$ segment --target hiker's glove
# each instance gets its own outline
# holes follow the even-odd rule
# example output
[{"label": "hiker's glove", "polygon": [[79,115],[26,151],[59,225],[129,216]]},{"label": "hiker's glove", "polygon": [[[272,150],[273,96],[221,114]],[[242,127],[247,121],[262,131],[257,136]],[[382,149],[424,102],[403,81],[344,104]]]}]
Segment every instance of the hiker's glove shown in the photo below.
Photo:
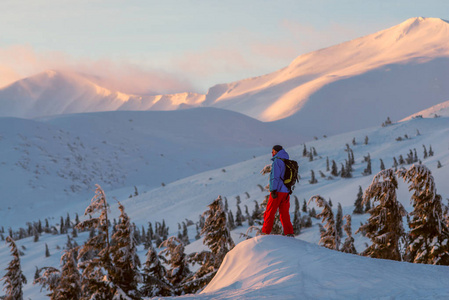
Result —
[{"label": "hiker's glove", "polygon": [[277,198],[277,192],[275,191],[271,191],[271,196],[273,199]]}]

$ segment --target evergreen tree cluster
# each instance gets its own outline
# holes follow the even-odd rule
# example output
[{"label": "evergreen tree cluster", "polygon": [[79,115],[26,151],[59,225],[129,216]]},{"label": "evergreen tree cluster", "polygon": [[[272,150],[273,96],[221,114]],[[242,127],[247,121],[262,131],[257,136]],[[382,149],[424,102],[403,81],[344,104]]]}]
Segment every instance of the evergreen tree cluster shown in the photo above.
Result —
[{"label": "evergreen tree cluster", "polygon": [[[154,232],[150,222],[148,229],[136,234],[137,229],[126,213],[123,204],[117,203],[121,214],[112,227],[109,218],[109,207],[103,190],[97,185],[96,193],[84,214],[90,218],[77,224],[76,229],[91,232],[89,239],[81,247],[75,244],[69,234],[67,245],[61,259],[61,268],[45,267],[36,270],[34,284],[39,284],[48,291],[48,296],[53,299],[140,299],[144,297],[171,296],[194,293],[205,287],[217,272],[226,254],[235,246],[230,234],[227,217],[221,197],[218,197],[201,217],[197,228],[201,227],[201,234],[204,238],[204,244],[211,250],[198,253],[185,254],[185,241],[174,236],[166,238],[159,246],[165,248],[159,253],[154,249],[158,242],[156,236],[163,237],[168,235],[168,227],[165,226],[165,222],[157,223]],[[21,273],[19,252],[12,237],[8,236],[6,240],[10,244],[13,257],[4,280],[6,294],[5,299],[22,299],[22,286],[27,280]],[[148,250],[143,268],[137,254],[138,243],[144,243]],[[198,271],[192,273],[190,265],[200,264]],[[193,225],[192,221],[187,220],[182,224]]]},{"label": "evergreen tree cluster", "polygon": [[[449,208],[443,204],[441,195],[437,194],[434,180],[430,170],[424,165],[420,164],[411,166],[408,170],[402,168],[397,171],[393,169],[381,170],[373,179],[371,184],[363,194],[361,185],[354,204],[353,214],[369,213],[370,216],[366,223],[361,225],[357,231],[370,239],[371,243],[360,255],[377,258],[418,263],[441,265],[449,265]],[[341,206],[339,203],[336,216],[332,210],[331,200],[327,201],[319,195],[310,198],[309,203],[314,202],[323,210],[316,216],[322,219],[320,244],[327,248],[357,255],[351,230],[351,215],[343,215]],[[408,214],[397,198],[398,178],[402,178],[409,186],[409,190],[412,194],[411,201],[414,210]],[[407,217],[409,232],[404,231],[403,218]],[[343,229],[346,234],[346,239],[342,243]],[[345,226],[342,221],[346,220]]]},{"label": "evergreen tree cluster", "polygon": [[[408,170],[402,168],[396,172],[392,169],[383,170],[375,176],[372,183],[365,192],[363,199],[364,204],[373,200],[373,207],[368,211],[371,215],[367,222],[361,225],[358,231],[369,237],[372,243],[362,254],[370,257],[429,264],[449,265],[449,221],[448,207],[443,204],[441,196],[437,193],[433,177],[429,169],[424,165],[412,165]],[[398,200],[396,191],[398,187],[397,176],[409,184],[409,189],[412,193],[411,201],[414,210],[408,214]],[[402,218],[407,216],[409,232],[405,232]],[[360,203],[359,194],[356,203]],[[354,212],[361,208],[356,206]]]},{"label": "evergreen tree cluster", "polygon": [[[10,229],[9,227],[8,234],[12,239],[16,241],[33,236],[34,238],[34,242],[38,242],[40,237],[43,233],[52,234],[66,234],[70,233],[73,237],[77,237],[78,233],[76,226],[79,222],[79,218],[77,214],[75,219],[76,220],[72,221],[68,213],[65,219],[61,216],[59,224],[55,225],[49,225],[48,219],[45,219],[45,223],[43,225],[41,219],[36,222],[28,222],[26,228],[20,228],[14,231],[11,227]],[[4,227],[0,227],[0,238],[3,242],[5,239],[5,232]]]}]

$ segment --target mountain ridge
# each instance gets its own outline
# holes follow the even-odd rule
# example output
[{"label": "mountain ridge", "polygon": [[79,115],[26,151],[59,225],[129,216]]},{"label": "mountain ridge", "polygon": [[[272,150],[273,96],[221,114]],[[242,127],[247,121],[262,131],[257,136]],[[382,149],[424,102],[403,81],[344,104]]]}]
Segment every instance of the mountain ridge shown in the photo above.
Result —
[{"label": "mountain ridge", "polygon": [[[174,110],[200,106],[213,107],[239,112],[264,122],[274,122],[281,128],[297,128],[299,134],[306,140],[323,135],[330,135],[372,126],[382,123],[388,115],[392,120],[400,120],[416,112],[446,100],[449,90],[445,83],[449,77],[449,46],[446,42],[449,38],[449,23],[443,19],[418,17],[409,19],[395,26],[349,41],[298,56],[286,67],[265,75],[213,86],[208,90],[207,94],[183,93],[168,95],[131,95],[105,89],[91,82],[87,83],[75,76],[73,89],[67,81],[61,87],[48,85],[54,77],[63,76],[58,72],[49,74],[44,72],[42,82],[42,86],[34,89],[21,88],[14,92],[10,90],[11,86],[0,90],[0,115],[32,118],[58,114],[115,110]],[[24,86],[17,82],[14,86]],[[41,96],[36,99],[33,94]]]}]

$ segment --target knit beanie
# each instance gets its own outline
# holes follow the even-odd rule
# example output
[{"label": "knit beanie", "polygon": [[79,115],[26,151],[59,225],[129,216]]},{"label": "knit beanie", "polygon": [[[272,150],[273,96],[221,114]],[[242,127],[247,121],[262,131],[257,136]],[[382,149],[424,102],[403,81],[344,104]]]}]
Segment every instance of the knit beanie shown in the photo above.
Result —
[{"label": "knit beanie", "polygon": [[272,149],[276,151],[277,152],[278,152],[283,149],[283,147],[279,145],[275,145],[275,147],[274,145]]}]

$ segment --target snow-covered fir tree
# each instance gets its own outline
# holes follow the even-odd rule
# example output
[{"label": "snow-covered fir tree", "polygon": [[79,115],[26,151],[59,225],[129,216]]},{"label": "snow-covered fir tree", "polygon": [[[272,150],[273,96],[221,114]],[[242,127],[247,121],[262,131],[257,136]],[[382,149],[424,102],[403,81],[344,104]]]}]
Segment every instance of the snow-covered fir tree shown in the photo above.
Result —
[{"label": "snow-covered fir tree", "polygon": [[352,236],[351,221],[351,217],[350,215],[346,215],[342,218],[347,220],[343,228],[347,236],[342,246],[340,251],[346,253],[357,254],[356,247],[355,249],[354,243],[354,239]]},{"label": "snow-covered fir tree", "polygon": [[231,210],[229,210],[227,219],[228,219],[227,225],[230,231],[231,230],[232,230],[236,228],[236,227],[233,214]]},{"label": "snow-covered fir tree", "polygon": [[89,238],[81,248],[78,255],[78,259],[80,260],[79,267],[82,271],[82,299],[112,299],[115,292],[115,288],[110,286],[109,273],[112,267],[112,261],[110,255],[110,241],[108,225],[109,225],[108,213],[109,207],[104,192],[98,184],[96,189],[95,196],[92,198],[91,203],[85,210],[85,216],[91,216],[99,213],[99,217],[93,217],[79,223],[76,227],[81,230],[89,230],[93,229],[97,231],[97,235]]},{"label": "snow-covered fir tree", "polygon": [[429,154],[428,152],[429,156],[430,157],[434,155],[433,149],[432,151],[432,147],[430,144],[429,149]]},{"label": "snow-covered fir tree", "polygon": [[182,232],[181,239],[185,245],[191,244],[190,243],[189,237],[188,234],[188,230],[186,222],[182,222]]},{"label": "snow-covered fir tree", "polygon": [[48,246],[47,242],[46,244],[45,242],[45,257],[50,257],[51,256],[50,253]]},{"label": "snow-covered fir tree", "polygon": [[167,278],[167,271],[163,263],[166,262],[164,255],[159,255],[150,242],[146,257],[146,261],[144,265],[142,272],[143,278],[143,284],[140,290],[142,296],[147,297],[166,296],[170,296],[174,295],[174,290],[172,285]]},{"label": "snow-covered fir tree", "polygon": [[251,215],[249,214],[249,210],[247,205],[245,205],[245,217],[248,223],[248,226],[253,226],[254,224],[254,222]]},{"label": "snow-covered fir tree", "polygon": [[112,259],[112,265],[109,274],[109,280],[112,282],[115,289],[114,294],[114,299],[140,299],[137,287],[142,280],[141,276],[138,270],[141,265],[137,253],[135,237],[133,233],[134,226],[130,225],[130,220],[124,209],[123,205],[118,201],[118,207],[121,213],[119,219],[118,225],[116,227],[116,231],[111,238],[110,254]]},{"label": "snow-covered fir tree", "polygon": [[257,201],[255,200],[254,199],[255,204],[254,211],[253,211],[251,216],[253,220],[254,221],[263,219],[263,209],[262,211]]},{"label": "snow-covered fir tree", "polygon": [[49,297],[55,300],[69,299],[78,300],[82,298],[81,281],[81,275],[77,267],[77,260],[76,258],[78,249],[77,247],[73,247],[66,250],[61,258],[62,267],[61,265],[61,271],[54,268],[43,268],[44,270],[42,275],[35,279],[34,283],[37,283],[50,290]]},{"label": "snow-covered fir tree", "polygon": [[23,285],[27,283],[27,278],[22,274],[20,259],[19,255],[19,251],[15,242],[10,235],[6,239],[6,243],[9,243],[10,251],[12,256],[12,260],[10,261],[8,266],[5,270],[7,271],[1,280],[3,281],[4,288],[5,294],[4,299],[9,300],[23,300],[23,293],[22,289]]},{"label": "snow-covered fir tree", "polygon": [[343,237],[343,227],[342,229],[343,223],[343,213],[341,203],[338,203],[337,209],[337,213],[335,217],[336,231],[340,238]]},{"label": "snow-covered fir tree", "polygon": [[309,162],[310,162],[314,160],[314,158],[312,150],[310,150],[309,154],[308,152]]},{"label": "snow-covered fir tree", "polygon": [[327,201],[319,195],[315,195],[310,198],[309,203],[312,201],[315,201],[318,207],[323,208],[321,213],[317,215],[318,218],[322,218],[322,223],[326,222],[324,225],[324,229],[321,233],[321,237],[319,243],[323,246],[327,248],[335,250],[339,250],[340,242],[340,237],[337,232],[336,225],[333,213],[331,207]]},{"label": "snow-covered fir tree", "polygon": [[428,153],[425,145],[421,145],[423,146],[423,159],[426,159],[428,157]]},{"label": "snow-covered fir tree", "polygon": [[385,170],[385,165],[382,159],[380,159],[380,170]]},{"label": "snow-covered fir tree", "polygon": [[216,262],[220,265],[227,252],[231,250],[235,245],[232,239],[229,231],[226,225],[227,221],[226,219],[226,215],[223,210],[222,207],[221,197],[219,197],[207,207],[210,209],[203,214],[206,218],[205,225],[201,233],[204,237],[203,243],[211,249],[212,253],[216,254],[218,261]]},{"label": "snow-covered fir tree", "polygon": [[308,212],[306,199],[303,199],[303,203],[302,207],[301,211],[302,209],[302,212],[306,213]]},{"label": "snow-covered fir tree", "polygon": [[244,221],[244,217],[239,204],[237,201],[237,210],[235,220],[235,225],[238,226],[242,226]]},{"label": "snow-covered fir tree", "polygon": [[408,170],[402,169],[397,172],[398,176],[403,178],[409,185],[409,191],[413,192],[411,199],[411,203],[414,209],[410,214],[411,218],[409,222],[409,226],[411,230],[409,233],[409,245],[406,251],[406,255],[412,262],[417,263],[444,265],[449,265],[449,230],[445,221],[445,217],[447,213],[447,208],[442,202],[442,197],[437,192],[434,180],[430,170],[424,165],[413,165]]},{"label": "snow-covered fir tree", "polygon": [[206,217],[205,225],[201,233],[204,238],[203,243],[212,251],[202,251],[191,256],[191,261],[201,265],[200,269],[195,273],[193,277],[187,280],[186,285],[190,287],[190,292],[202,289],[213,278],[224,259],[225,256],[235,245],[227,225],[226,213],[223,209],[222,198],[220,196],[208,206],[209,209],[202,214]]},{"label": "snow-covered fir tree", "polygon": [[315,174],[313,170],[311,170],[311,179],[309,181],[310,184],[314,184],[318,182],[319,181],[315,178]]},{"label": "snow-covered fir tree", "polygon": [[191,272],[188,265],[187,258],[185,252],[185,247],[182,241],[181,241],[176,237],[172,236],[166,240],[160,246],[166,248],[161,251],[161,254],[165,255],[167,263],[170,267],[167,271],[167,278],[173,287],[175,295],[180,295],[184,293],[184,289],[183,284],[186,279],[191,276]]},{"label": "snow-covered fir tree", "polygon": [[367,166],[364,171],[363,174],[364,175],[370,175],[372,174],[371,161],[370,155],[368,153],[368,157]]},{"label": "snow-covered fir tree", "polygon": [[404,236],[404,231],[402,218],[407,214],[401,203],[397,199],[396,191],[398,187],[397,180],[393,169],[387,169],[379,172],[374,178],[372,182],[365,192],[363,203],[373,200],[373,207],[369,210],[370,216],[368,220],[365,224],[361,225],[357,232],[363,232],[371,240],[372,244],[363,251],[362,255],[374,258],[390,259],[400,261],[402,260],[402,254],[399,249],[401,240]]},{"label": "snow-covered fir tree", "polygon": [[393,166],[392,166],[394,169],[396,171],[399,164],[398,163],[396,157],[393,157]]},{"label": "snow-covered fir tree", "polygon": [[[50,297],[51,300],[62,299],[57,297],[57,293],[61,278],[61,272],[59,269],[52,267],[43,267],[37,271],[37,277],[34,281],[33,284],[39,284],[44,288],[45,288],[50,292],[46,295]],[[42,275],[40,275],[41,273],[42,271]]]},{"label": "snow-covered fir tree", "polygon": [[298,198],[295,195],[295,208],[294,213],[293,224],[292,222],[294,233],[295,235],[299,235],[301,231],[301,219],[300,206]]},{"label": "snow-covered fir tree", "polygon": [[74,247],[74,248],[66,250],[61,259],[63,263],[61,270],[61,278],[59,284],[58,290],[56,294],[61,299],[71,299],[76,300],[81,299],[81,275],[77,267],[77,259],[78,247]]},{"label": "snow-covered fir tree", "polygon": [[332,159],[331,175],[334,176],[338,176],[339,174],[336,162],[333,160]]},{"label": "snow-covered fir tree", "polygon": [[363,207],[363,191],[361,186],[359,186],[359,189],[356,200],[355,199],[353,214],[363,214],[365,211]]}]

